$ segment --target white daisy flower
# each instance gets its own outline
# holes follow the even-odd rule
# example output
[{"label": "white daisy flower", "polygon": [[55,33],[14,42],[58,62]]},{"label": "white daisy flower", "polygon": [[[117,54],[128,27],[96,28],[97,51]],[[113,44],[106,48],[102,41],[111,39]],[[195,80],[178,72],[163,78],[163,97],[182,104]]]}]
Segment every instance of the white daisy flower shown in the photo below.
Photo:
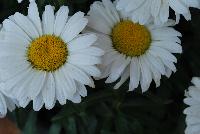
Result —
[{"label": "white daisy flower", "polygon": [[161,26],[156,26],[150,23],[146,25],[141,25],[132,21],[126,17],[128,15],[117,12],[115,5],[109,0],[103,0],[103,2],[96,2],[92,5],[90,10],[88,14],[89,23],[88,24],[88,30],[95,32],[99,37],[98,43],[100,48],[105,49],[105,54],[103,57],[102,63],[100,67],[102,71],[102,76],[99,78],[107,78],[106,83],[111,83],[116,81],[121,78],[114,88],[116,89],[120,87],[130,76],[130,81],[129,90],[131,91],[138,87],[140,82],[140,84],[143,92],[147,91],[153,79],[158,87],[160,84],[161,75],[165,75],[169,77],[171,73],[177,71],[174,63],[178,62],[176,58],[172,53],[182,53],[182,48],[180,45],[181,41],[178,37],[182,35],[172,28],[167,26],[172,25],[171,21]]},{"label": "white daisy flower", "polygon": [[4,70],[1,75],[4,83],[4,92],[8,95],[15,98],[19,101],[20,106],[25,107],[32,99],[34,110],[38,111],[44,103],[47,109],[52,109],[57,99],[61,105],[66,104],[66,100],[70,100],[76,103],[81,102],[81,96],[85,97],[87,95],[87,91],[85,85],[92,87],[94,87],[94,83],[91,76],[99,77],[100,72],[95,65],[101,63],[100,56],[104,54],[102,50],[94,46],[97,39],[95,35],[90,33],[86,34],[80,34],[89,21],[84,17],[84,13],[78,12],[69,18],[68,15],[68,7],[62,6],[54,16],[54,7],[47,5],[42,16],[42,22],[40,19],[37,6],[35,2],[31,2],[28,11],[28,16],[25,16],[19,13],[15,13],[3,22],[4,31],[0,32],[0,36],[4,36],[4,40],[0,40],[0,69]]},{"label": "white daisy flower", "polygon": [[190,86],[188,90],[187,92],[186,90],[186,98],[184,99],[184,103],[188,105],[190,106],[184,110],[184,114],[186,114],[186,120],[187,128],[186,126],[185,134],[199,134],[200,130],[200,78],[196,77],[195,76],[192,80],[192,82],[194,85],[195,86]]},{"label": "white daisy flower", "polygon": [[169,17],[169,8],[173,9],[175,13],[176,17],[176,22],[178,23],[180,18],[180,14],[184,16],[186,20],[191,20],[191,15],[189,9],[189,7],[192,7],[199,8],[200,4],[199,0],[118,0],[117,7],[118,10],[123,10],[130,13],[132,17],[131,17],[134,22],[138,22],[141,24],[146,24],[149,19],[149,18],[153,16],[156,23],[166,23]]}]

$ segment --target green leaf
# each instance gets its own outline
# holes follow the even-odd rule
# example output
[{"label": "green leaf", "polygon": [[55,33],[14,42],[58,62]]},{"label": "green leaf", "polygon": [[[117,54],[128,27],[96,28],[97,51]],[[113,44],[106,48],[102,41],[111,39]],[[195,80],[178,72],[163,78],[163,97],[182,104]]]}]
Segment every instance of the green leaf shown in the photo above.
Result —
[{"label": "green leaf", "polygon": [[65,104],[67,105],[63,106],[62,110],[55,116],[52,118],[53,123],[54,122],[57,121],[61,121],[61,120],[66,118],[69,117],[76,112],[76,110],[72,105],[68,104],[69,105]]},{"label": "green leaf", "polygon": [[55,124],[57,123],[53,124],[52,124],[49,131],[49,134],[60,134],[61,129],[61,125],[59,124]]},{"label": "green leaf", "polygon": [[120,112],[116,118],[115,125],[115,126],[118,134],[129,134],[130,133],[129,130],[128,126],[128,122],[123,116]]},{"label": "green leaf", "polygon": [[35,112],[31,111],[29,115],[28,119],[23,130],[23,134],[36,134],[37,132],[36,122],[37,120],[37,114]]},{"label": "green leaf", "polygon": [[77,132],[76,121],[74,117],[70,117],[66,120],[68,121],[64,123],[65,128],[67,132],[67,134],[77,134]]}]

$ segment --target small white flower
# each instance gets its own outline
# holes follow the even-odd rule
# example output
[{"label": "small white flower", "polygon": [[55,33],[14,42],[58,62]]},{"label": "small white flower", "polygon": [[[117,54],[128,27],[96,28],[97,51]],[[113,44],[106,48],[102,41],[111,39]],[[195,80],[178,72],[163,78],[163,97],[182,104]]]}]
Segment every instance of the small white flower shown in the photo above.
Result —
[{"label": "small white flower", "polygon": [[168,77],[172,74],[170,73],[177,71],[174,63],[178,62],[176,58],[172,53],[182,53],[182,48],[180,45],[181,41],[178,37],[182,35],[172,28],[167,26],[171,26],[175,22],[168,22],[164,25],[158,26],[149,23],[146,25],[141,25],[130,20],[125,13],[117,12],[116,7],[110,0],[103,0],[103,2],[96,2],[92,5],[90,10],[88,14],[88,18],[89,22],[88,25],[88,29],[96,33],[99,37],[98,43],[100,48],[105,49],[105,54],[103,57],[102,63],[100,67],[102,71],[102,76],[99,78],[107,78],[106,83],[111,83],[116,81],[121,78],[114,88],[118,89],[130,76],[129,91],[131,91],[138,87],[140,82],[140,84],[143,92],[147,91],[153,78],[158,88],[160,84],[161,75],[165,75]]},{"label": "small white flower", "polygon": [[184,99],[184,103],[188,105],[190,106],[188,107],[184,110],[184,114],[186,114],[186,120],[187,128],[186,126],[185,134],[199,134],[200,130],[200,78],[196,77],[195,76],[192,80],[192,82],[194,85],[195,86],[190,86],[187,92],[186,93],[186,98]]},{"label": "small white flower", "polygon": [[81,100],[81,96],[85,97],[87,95],[87,91],[85,85],[92,87],[94,87],[94,83],[91,76],[99,77],[100,72],[95,65],[101,63],[100,57],[104,52],[100,49],[94,46],[97,39],[95,35],[90,33],[86,34],[80,34],[89,21],[84,17],[84,13],[78,12],[71,17],[68,17],[68,7],[62,6],[54,16],[54,7],[47,5],[42,16],[42,22],[40,19],[37,6],[35,2],[31,2],[28,11],[28,16],[25,16],[19,13],[15,13],[3,22],[3,27],[4,31],[0,32],[0,36],[4,36],[4,39],[1,39],[0,52],[0,69],[4,70],[1,75],[4,83],[4,92],[8,95],[18,100],[20,106],[25,107],[33,99],[33,109],[37,111],[45,104],[46,109],[51,109],[57,100],[63,105],[68,99],[78,104]]},{"label": "small white flower", "polygon": [[181,15],[183,15],[187,21],[191,19],[191,15],[189,9],[189,7],[194,7],[198,8],[200,5],[200,4],[199,0],[119,0],[117,4],[117,9],[122,10],[131,14],[131,17],[134,22],[138,22],[141,24],[146,24],[149,19],[149,18],[153,16],[156,23],[166,23],[169,17],[169,9],[172,8],[175,12],[177,24],[179,22],[180,16]]}]

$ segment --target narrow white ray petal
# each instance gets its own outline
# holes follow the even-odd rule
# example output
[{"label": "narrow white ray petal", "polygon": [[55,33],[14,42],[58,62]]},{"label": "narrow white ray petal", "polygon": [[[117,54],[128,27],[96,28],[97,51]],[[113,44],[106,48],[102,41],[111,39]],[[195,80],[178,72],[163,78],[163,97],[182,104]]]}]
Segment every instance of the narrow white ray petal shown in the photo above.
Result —
[{"label": "narrow white ray petal", "polygon": [[200,78],[198,77],[193,77],[191,81],[196,87],[200,88]]},{"label": "narrow white ray petal", "polygon": [[160,10],[161,4],[162,6],[162,1],[160,0],[152,0],[151,5],[152,3],[151,8],[151,13],[154,17],[158,16]]},{"label": "narrow white ray petal", "polygon": [[3,94],[0,92],[0,118],[2,118],[6,116],[7,112],[7,108],[5,99]]},{"label": "narrow white ray petal", "polygon": [[93,34],[82,34],[80,35],[68,43],[68,47],[69,51],[73,51],[71,52],[81,50],[87,48],[92,45],[94,44],[97,39],[97,37]]},{"label": "narrow white ray petal", "polygon": [[28,18],[30,19],[37,29],[38,32],[40,36],[43,34],[42,31],[42,27],[41,20],[39,14],[38,8],[36,3],[35,2],[35,1],[31,2],[30,2],[28,10]]},{"label": "narrow white ray petal", "polygon": [[74,82],[69,80],[71,79],[64,76],[66,76],[63,72],[62,70],[58,70],[53,74],[55,74],[55,78],[56,82],[58,85],[57,85],[60,89],[58,90],[61,90],[63,94],[65,99],[71,98],[76,92],[76,87],[73,85],[76,85],[71,82]]},{"label": "narrow white ray petal", "polygon": [[162,23],[166,22],[168,20],[169,16],[169,2],[164,0],[163,2],[162,0],[163,4],[161,6],[160,11],[159,18]]},{"label": "narrow white ray petal", "polygon": [[121,76],[121,78],[119,82],[114,86],[114,90],[115,89],[121,88],[120,87],[124,82],[127,82],[125,81],[129,78],[130,74],[130,66],[128,66],[125,70]]},{"label": "narrow white ray petal", "polygon": [[[28,75],[29,77],[30,71],[32,69],[30,69],[24,68],[26,69],[19,71],[21,72],[17,72],[19,73],[15,75],[17,76],[10,78],[12,79],[10,79],[6,81],[4,81],[6,82],[1,84],[4,84],[4,88],[6,92],[14,93],[12,92],[14,91],[12,91],[15,85],[19,84],[17,83],[22,83],[25,77],[26,78]],[[16,94],[16,91],[15,92]]]},{"label": "narrow white ray petal", "polygon": [[[2,81],[5,81],[10,79],[14,77],[30,67],[29,64],[24,63],[20,60],[22,59],[18,59],[18,60],[14,58],[7,58],[7,61],[3,63],[6,65],[2,65],[2,67],[1,64],[0,63],[1,69],[0,68],[0,73],[3,77],[2,76]],[[0,57],[0,61],[4,62],[3,61],[5,60],[2,60]],[[10,65],[9,62],[12,62]]]},{"label": "narrow white ray petal", "polygon": [[164,66],[166,66],[174,72],[176,72],[176,67],[173,62],[170,61],[165,59],[160,59],[164,62],[162,63],[166,65]]},{"label": "narrow white ray petal", "polygon": [[55,16],[54,32],[55,35],[60,36],[60,35],[62,32],[64,28],[67,21],[68,17],[69,10],[67,6],[64,6],[60,7],[60,8],[57,12]]},{"label": "narrow white ray petal", "polygon": [[163,48],[171,52],[172,53],[182,53],[182,48],[180,44],[174,42],[168,41],[155,41],[157,42],[153,42],[152,45],[159,46],[157,47]]},{"label": "narrow white ray petal", "polygon": [[64,67],[63,71],[64,71],[65,76],[69,76],[68,75],[75,80],[81,83],[82,84],[87,85],[93,87],[94,87],[94,82],[90,79],[88,75],[86,74],[78,68],[76,66],[69,64],[65,64]]},{"label": "narrow white ray petal", "polygon": [[198,118],[195,116],[190,115],[186,117],[186,121],[187,125],[191,125],[200,124],[200,122],[199,118]]},{"label": "narrow white ray petal", "polygon": [[[128,6],[130,2],[130,0],[119,0],[117,3],[116,8],[119,10],[124,10],[124,7]],[[137,5],[137,1],[136,0],[132,0],[136,3]],[[140,0],[143,1],[145,0]],[[132,10],[132,9],[131,8],[131,10]],[[129,10],[128,9],[128,11],[129,11]]]},{"label": "narrow white ray petal", "polygon": [[[17,100],[15,100],[11,98],[9,98],[5,96],[6,103],[7,107],[10,112],[14,111],[16,107],[16,105],[18,105],[18,103]],[[16,102],[17,104],[15,104]]]},{"label": "narrow white ray petal", "polygon": [[111,83],[117,80],[121,75],[124,71],[125,69],[128,65],[129,63],[130,65],[130,60],[132,59],[128,58],[127,57],[127,60],[125,56],[121,56],[120,58],[115,61],[112,65],[110,74],[106,81],[104,82],[109,83]]},{"label": "narrow white ray petal", "polygon": [[152,77],[156,84],[156,87],[159,87],[160,85],[161,74],[153,65],[148,58],[148,54],[144,59],[146,63],[150,69],[150,70],[152,73]]},{"label": "narrow white ray petal", "polygon": [[66,103],[66,99],[67,99],[64,94],[63,91],[62,86],[61,88],[62,84],[61,86],[59,81],[55,76],[54,74],[55,79],[56,93],[56,98],[59,102],[61,105],[67,104]]},{"label": "narrow white ray petal", "polygon": [[21,14],[17,12],[18,13],[15,13],[13,17],[17,25],[21,27],[19,28],[21,28],[28,34],[31,39],[33,39],[39,37],[39,33],[38,33],[37,29],[28,17]]},{"label": "narrow white ray petal", "polygon": [[172,28],[168,27],[161,27],[163,28],[159,28],[151,30],[152,37],[153,36],[158,36],[156,37],[161,36],[174,37],[175,36],[176,38],[176,36],[180,37],[183,35],[181,33]]},{"label": "narrow white ray petal", "polygon": [[88,55],[82,54],[73,54],[75,55],[70,55],[68,58],[68,63],[70,63],[76,65],[91,65],[100,64],[101,63],[101,59],[98,57]]},{"label": "narrow white ray petal", "polygon": [[107,0],[102,0],[102,2],[105,8],[107,13],[110,18],[111,19],[112,19],[114,25],[113,26],[118,22],[120,22],[120,17],[117,10],[116,11],[115,3],[114,5],[111,1]]},{"label": "narrow white ray petal", "polygon": [[15,98],[26,98],[28,94],[29,90],[27,90],[27,89],[32,81],[33,79],[34,73],[36,73],[32,70],[30,70],[30,72],[23,82],[24,83],[20,83],[16,84],[15,88],[14,86],[13,94],[15,94]]},{"label": "narrow white ray petal", "polygon": [[3,26],[5,30],[5,31],[12,32],[16,34],[21,36],[28,41],[31,42],[31,40],[29,36],[22,30],[24,29],[22,29],[15,23],[9,19],[5,19],[3,22]]},{"label": "narrow white ray petal", "polygon": [[21,98],[19,99],[19,103],[20,107],[25,108],[26,108],[29,103],[30,103],[31,99],[27,97],[23,98]]},{"label": "narrow white ray petal", "polygon": [[84,13],[80,12],[78,12],[75,14],[70,18],[65,26],[63,33],[61,35],[62,39],[67,43],[74,39],[86,26],[88,22],[89,21],[85,18],[84,17]]},{"label": "narrow white ray petal", "polygon": [[151,46],[149,53],[150,53],[155,56],[158,57],[160,57],[163,61],[163,59],[166,60],[177,63],[177,60],[175,56],[173,55],[168,51],[159,47],[153,46]]},{"label": "narrow white ray petal", "polygon": [[74,103],[80,103],[81,101],[81,97],[78,92],[74,94],[74,95],[70,100]]},{"label": "narrow white ray petal", "polygon": [[141,72],[140,69],[140,65],[138,59],[139,58],[132,58],[130,66],[130,80],[129,87],[129,91],[133,91],[134,89],[138,87],[140,79]]},{"label": "narrow white ray petal", "polygon": [[199,105],[200,101],[200,100],[198,100],[194,98],[185,98],[184,101],[185,104],[190,105]]},{"label": "narrow white ray petal", "polygon": [[86,97],[87,95],[87,91],[86,87],[82,84],[78,82],[76,82],[77,88],[78,93],[83,97]]},{"label": "narrow white ray petal", "polygon": [[48,73],[46,79],[46,83],[45,81],[44,85],[45,83],[44,88],[41,92],[42,92],[43,100],[45,104],[45,106],[47,109],[51,109],[54,104],[56,91],[55,90],[56,86],[55,88],[55,81],[53,76],[52,73]]},{"label": "narrow white ray petal", "polygon": [[81,69],[89,75],[92,76],[96,77],[100,77],[101,75],[101,73],[99,69],[95,66],[86,66],[82,65],[78,67]]},{"label": "narrow white ray petal", "polygon": [[46,72],[35,71],[35,75],[33,77],[32,82],[31,82],[28,90],[29,90],[28,94],[29,92],[28,97],[29,97],[33,100],[36,96],[38,96],[42,89],[46,78]]},{"label": "narrow white ray petal", "polygon": [[77,54],[75,53],[80,54],[81,54],[93,56],[100,56],[104,55],[104,51],[102,49],[95,47],[89,47],[75,52],[70,53],[73,54]]},{"label": "narrow white ray petal", "polygon": [[42,94],[41,93],[36,97],[35,98],[33,101],[33,108],[35,111],[39,111],[42,107],[44,104],[43,97],[42,99]]},{"label": "narrow white ray petal", "polygon": [[172,9],[176,12],[180,14],[184,14],[189,12],[189,10],[186,6],[186,5],[183,4],[179,1],[181,0],[175,0],[177,1],[171,0],[169,0],[169,4]]},{"label": "narrow white ray petal", "polygon": [[[111,13],[109,11],[108,13],[104,5],[106,4],[103,2],[96,1],[98,2],[94,2],[91,6],[90,11],[87,13],[92,17],[96,17],[94,16],[101,18],[101,22],[105,22],[103,23],[108,26],[110,29],[114,26],[116,21],[113,17],[114,16],[109,14]],[[106,6],[108,6],[107,4]]]},{"label": "narrow white ray petal", "polygon": [[148,61],[152,64],[155,69],[157,69],[163,76],[165,73],[165,68],[162,62],[159,58],[153,56],[153,55],[149,53],[145,54],[148,55],[146,57]]},{"label": "narrow white ray petal", "polygon": [[172,74],[172,70],[169,68],[165,66],[166,73],[165,76],[169,78]]},{"label": "narrow white ray petal", "polygon": [[146,57],[142,56],[139,58],[139,61],[141,69],[141,78],[140,76],[141,80],[140,79],[141,84],[142,92],[146,92],[148,89],[152,80],[152,75],[148,66],[144,59]]},{"label": "narrow white ray petal", "polygon": [[45,10],[42,16],[43,33],[45,34],[49,34],[52,35],[54,32],[54,26],[55,20],[54,11],[54,7],[53,7],[49,5],[47,5],[46,7],[45,5]]},{"label": "narrow white ray petal", "polygon": [[[6,32],[2,31],[0,33],[0,37],[1,35],[6,37],[4,39],[2,42],[3,44],[4,42],[10,45],[14,45],[15,44],[16,45],[17,43],[18,47],[27,47],[30,43],[31,42],[22,36],[16,34],[12,32],[10,32],[4,31]],[[10,40],[11,39],[13,40]]]}]

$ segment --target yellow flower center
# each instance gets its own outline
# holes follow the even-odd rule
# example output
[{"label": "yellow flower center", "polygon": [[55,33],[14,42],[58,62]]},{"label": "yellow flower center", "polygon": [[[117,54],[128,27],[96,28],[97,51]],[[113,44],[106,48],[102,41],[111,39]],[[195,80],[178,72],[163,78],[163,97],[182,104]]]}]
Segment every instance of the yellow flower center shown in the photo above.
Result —
[{"label": "yellow flower center", "polygon": [[29,45],[27,53],[28,61],[32,64],[33,68],[38,69],[36,70],[41,70],[45,71],[50,72],[54,71],[61,67],[66,61],[67,60],[68,52],[67,46],[64,41],[60,38],[53,35],[44,35],[36,39]]},{"label": "yellow flower center", "polygon": [[123,54],[127,56],[136,57],[134,56],[139,56],[145,53],[146,51],[150,46],[151,42],[151,35],[148,29],[144,26],[133,22],[128,20],[127,20],[119,22],[117,25],[116,24],[112,31],[112,36],[113,46],[118,52]]}]

